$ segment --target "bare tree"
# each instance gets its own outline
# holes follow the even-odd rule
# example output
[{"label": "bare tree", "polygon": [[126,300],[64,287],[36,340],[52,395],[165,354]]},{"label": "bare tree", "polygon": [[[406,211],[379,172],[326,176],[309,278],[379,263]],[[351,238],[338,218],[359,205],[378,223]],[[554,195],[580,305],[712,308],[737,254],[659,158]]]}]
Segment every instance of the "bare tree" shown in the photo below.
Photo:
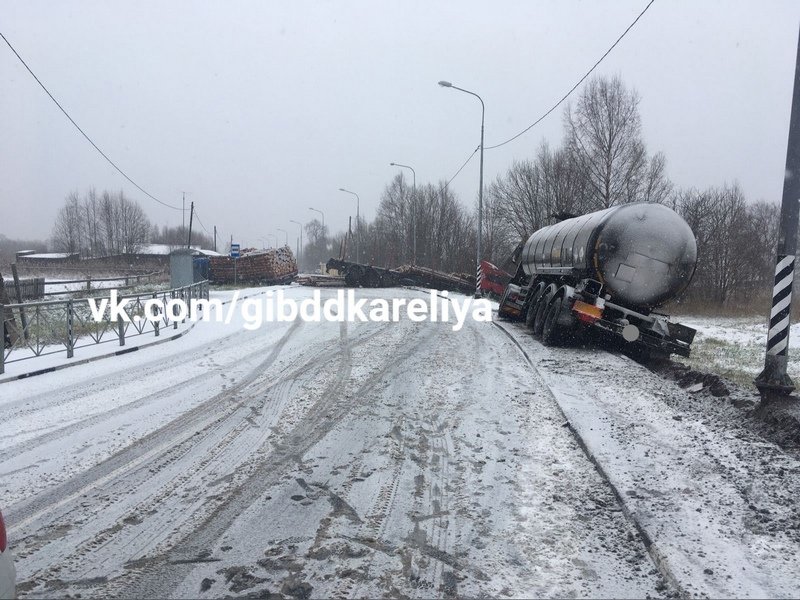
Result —
[{"label": "bare tree", "polygon": [[302,252],[303,260],[303,264],[305,268],[316,268],[320,263],[324,263],[331,257],[329,241],[329,237],[327,234],[327,227],[324,228],[319,220],[314,219],[304,225],[305,233],[304,247]]},{"label": "bare tree", "polygon": [[471,273],[474,269],[473,259],[475,248],[475,220],[442,181],[436,186],[430,184],[417,186],[415,198],[402,173],[394,177],[382,194],[375,220],[370,224],[362,225],[362,257],[369,263],[386,267],[393,267],[410,262],[413,254],[413,210],[416,203],[417,264],[447,271],[457,271]]},{"label": "bare tree", "polygon": [[51,238],[54,248],[67,252],[78,252],[85,256],[102,256],[126,253],[136,253],[148,239],[151,227],[145,213],[138,203],[125,197],[121,191],[115,196],[105,190],[99,199],[94,189],[90,189],[82,200],[77,192],[70,193],[56,218]]},{"label": "bare tree", "polygon": [[[181,247],[186,245],[188,238],[188,227],[184,226],[178,226],[172,227],[165,225],[160,229],[157,225],[153,225],[149,233],[149,241],[156,244],[163,244],[176,247]],[[192,246],[196,246],[209,249],[213,248],[213,237],[193,228],[192,235]]]},{"label": "bare tree", "polygon": [[566,150],[585,180],[593,209],[605,208],[622,203],[640,201],[658,201],[666,198],[665,186],[664,157],[658,155],[648,164],[647,155],[641,134],[641,121],[638,109],[639,95],[633,90],[628,90],[619,77],[608,78],[593,78],[583,89],[574,109],[569,105],[565,108]]},{"label": "bare tree", "polygon": [[638,191],[639,195],[635,199],[639,201],[659,203],[665,203],[669,201],[673,186],[666,174],[666,156],[661,152],[657,152],[650,160],[648,168]]},{"label": "bare tree", "polygon": [[84,238],[84,224],[82,220],[80,198],[78,192],[71,192],[67,197],[64,204],[59,211],[56,217],[53,230],[51,235],[51,239],[54,249],[62,252],[77,253],[82,250]]},{"label": "bare tree", "polygon": [[120,242],[121,253],[126,254],[133,254],[138,252],[147,241],[150,228],[150,224],[143,210],[139,204],[127,198],[120,192],[118,198],[119,224],[120,229],[118,235]]},{"label": "bare tree", "polygon": [[760,287],[769,278],[774,249],[777,238],[777,209],[766,205],[749,206],[738,183],[719,188],[711,187],[701,192],[693,189],[679,193],[676,203],[679,211],[694,232],[698,249],[698,267],[691,285],[690,296],[713,305],[727,304],[736,294],[743,296]]},{"label": "bare tree", "polygon": [[761,201],[749,206],[748,211],[757,240],[755,251],[756,271],[755,275],[760,282],[772,283],[775,257],[778,244],[780,227],[780,204]]}]

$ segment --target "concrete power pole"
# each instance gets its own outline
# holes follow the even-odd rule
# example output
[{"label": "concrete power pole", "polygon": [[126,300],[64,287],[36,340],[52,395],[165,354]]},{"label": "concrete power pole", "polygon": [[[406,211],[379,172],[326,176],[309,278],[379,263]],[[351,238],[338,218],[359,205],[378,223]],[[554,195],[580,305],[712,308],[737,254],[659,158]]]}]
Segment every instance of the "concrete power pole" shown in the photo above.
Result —
[{"label": "concrete power pole", "polygon": [[754,382],[764,401],[773,396],[789,395],[795,388],[793,382],[787,373],[792,292],[797,244],[798,221],[800,217],[800,40],[799,38],[792,101],[780,222],[780,228],[770,315],[764,369]]},{"label": "concrete power pole", "polygon": [[191,248],[191,236],[192,232],[193,212],[193,202],[191,202],[190,220],[188,234],[187,248]]}]

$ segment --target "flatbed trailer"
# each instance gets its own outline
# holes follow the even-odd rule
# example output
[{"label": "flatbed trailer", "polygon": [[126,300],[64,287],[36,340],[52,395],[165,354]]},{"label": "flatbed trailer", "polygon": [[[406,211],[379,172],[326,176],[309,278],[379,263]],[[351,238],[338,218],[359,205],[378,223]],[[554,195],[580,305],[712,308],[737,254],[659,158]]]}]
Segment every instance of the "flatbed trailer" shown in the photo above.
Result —
[{"label": "flatbed trailer", "polygon": [[473,294],[475,290],[475,277],[454,275],[415,265],[406,265],[392,269],[357,263],[331,258],[326,264],[326,271],[336,270],[343,278],[344,283],[349,287],[367,287],[372,288],[410,286],[417,286],[467,294]]}]

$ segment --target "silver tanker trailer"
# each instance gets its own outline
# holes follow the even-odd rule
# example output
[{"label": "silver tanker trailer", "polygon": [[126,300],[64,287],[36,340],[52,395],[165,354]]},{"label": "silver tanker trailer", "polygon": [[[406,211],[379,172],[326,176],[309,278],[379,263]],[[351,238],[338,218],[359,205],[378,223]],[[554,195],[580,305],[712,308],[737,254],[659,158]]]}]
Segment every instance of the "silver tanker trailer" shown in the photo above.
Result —
[{"label": "silver tanker trailer", "polygon": [[538,230],[528,239],[518,256],[516,274],[506,288],[500,301],[499,316],[509,319],[522,319],[546,345],[559,344],[589,327],[637,346],[647,352],[665,355],[672,353],[687,356],[696,330],[673,322],[653,310],[684,290],[694,274],[697,258],[696,240],[690,227],[679,215],[662,204],[635,203],[618,206],[562,221]]}]

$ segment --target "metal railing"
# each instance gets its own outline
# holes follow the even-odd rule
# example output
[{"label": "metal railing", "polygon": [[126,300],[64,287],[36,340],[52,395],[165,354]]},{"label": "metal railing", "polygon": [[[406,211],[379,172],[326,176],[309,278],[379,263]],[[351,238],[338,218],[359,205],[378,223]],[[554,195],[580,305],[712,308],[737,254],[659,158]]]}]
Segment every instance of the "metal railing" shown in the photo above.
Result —
[{"label": "metal railing", "polygon": [[[0,374],[4,373],[6,364],[65,352],[67,358],[73,358],[76,350],[98,344],[116,342],[123,347],[128,339],[147,334],[159,337],[161,330],[172,326],[173,330],[186,322],[187,318],[175,319],[167,311],[159,310],[157,319],[145,318],[145,303],[150,300],[158,301],[157,306],[165,307],[170,300],[181,300],[188,306],[193,299],[209,299],[209,281],[202,281],[189,286],[134,295],[118,295],[117,301],[129,300],[123,309],[128,318],[121,317],[112,319],[111,297],[42,301],[29,303],[0,305],[0,320],[3,324],[4,349],[0,357]],[[106,298],[108,302],[100,315],[93,314],[93,307],[97,309]]]}]

